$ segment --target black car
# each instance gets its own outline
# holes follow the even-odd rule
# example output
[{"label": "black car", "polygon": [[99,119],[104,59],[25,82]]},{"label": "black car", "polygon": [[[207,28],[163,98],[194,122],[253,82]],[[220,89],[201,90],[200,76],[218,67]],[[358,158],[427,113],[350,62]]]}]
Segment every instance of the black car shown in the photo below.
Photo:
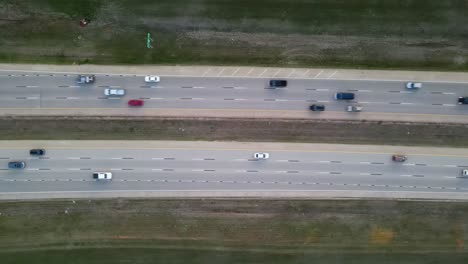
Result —
[{"label": "black car", "polygon": [[31,149],[30,151],[30,155],[39,156],[41,156],[45,154],[45,150],[43,149]]},{"label": "black car", "polygon": [[458,104],[468,104],[468,97],[459,97],[458,100]]},{"label": "black car", "polygon": [[318,104],[314,104],[312,105],[308,108],[312,111],[323,111],[325,110],[325,106],[323,105]]},{"label": "black car", "polygon": [[334,94],[336,95],[334,96],[336,100],[354,100],[355,96],[354,93],[339,92]]},{"label": "black car", "polygon": [[287,85],[287,80],[270,80],[269,85],[270,87],[275,88],[279,88],[286,87]]},{"label": "black car", "polygon": [[26,167],[26,163],[22,161],[12,161],[8,163],[8,168],[13,169],[24,169]]}]

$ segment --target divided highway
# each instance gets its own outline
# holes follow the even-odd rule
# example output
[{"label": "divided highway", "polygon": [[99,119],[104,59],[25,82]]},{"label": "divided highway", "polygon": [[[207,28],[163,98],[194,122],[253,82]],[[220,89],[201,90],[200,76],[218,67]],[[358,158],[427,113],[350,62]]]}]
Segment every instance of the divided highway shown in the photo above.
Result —
[{"label": "divided highway", "polygon": [[[0,75],[0,109],[37,109],[76,110],[95,109],[98,114],[105,114],[108,109],[120,109],[128,114],[143,113],[149,109],[213,109],[248,110],[253,112],[267,110],[294,111],[303,111],[313,116],[323,115],[318,113],[308,113],[308,106],[314,103],[325,104],[326,112],[344,112],[347,102],[333,100],[334,92],[352,92],[356,94],[356,101],[364,107],[363,113],[376,113],[448,115],[462,116],[468,114],[468,106],[457,105],[458,96],[468,96],[468,85],[461,83],[423,82],[423,88],[414,90],[405,89],[405,81],[380,81],[297,79],[290,79],[287,88],[267,89],[268,79],[262,78],[218,77],[161,77],[161,82],[157,84],[146,84],[143,76],[115,76],[97,75],[96,83],[88,85],[76,85],[76,75],[56,74],[28,74],[3,71]],[[128,93],[120,99],[106,97],[103,92],[107,88],[124,88]],[[142,109],[129,108],[126,102],[131,99],[145,99],[145,105]],[[351,118],[358,117],[362,113],[347,113]]]},{"label": "divided highway", "polygon": [[[104,193],[110,196],[141,196],[142,192],[153,192],[153,196],[184,196],[195,191],[197,196],[265,196],[273,193],[277,196],[299,196],[316,192],[334,192],[333,196],[342,197],[365,196],[372,192],[375,197],[419,197],[468,198],[468,178],[461,178],[461,170],[468,167],[468,151],[456,149],[416,148],[373,146],[357,146],[314,144],[191,142],[140,141],[132,142],[69,141],[21,142],[10,141],[0,143],[0,197],[6,198],[26,196],[30,198],[59,197],[74,197],[78,193]],[[112,181],[95,181],[90,174],[96,171],[108,171],[113,173]],[[43,157],[29,157],[29,148],[44,147],[47,154]],[[7,162],[17,160],[26,162],[26,169],[7,169]],[[391,155],[397,152],[404,152],[408,157],[407,162],[399,163],[391,160]],[[252,154],[259,151],[270,153],[270,158],[266,160],[254,160]]]}]

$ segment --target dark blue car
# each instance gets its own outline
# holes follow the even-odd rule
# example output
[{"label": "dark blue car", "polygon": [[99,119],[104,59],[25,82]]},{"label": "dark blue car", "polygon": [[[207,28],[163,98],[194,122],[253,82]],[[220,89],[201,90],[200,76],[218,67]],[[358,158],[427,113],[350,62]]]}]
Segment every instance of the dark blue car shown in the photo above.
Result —
[{"label": "dark blue car", "polygon": [[468,104],[468,97],[459,97],[458,102],[458,104]]},{"label": "dark blue car", "polygon": [[312,111],[323,111],[325,110],[325,106],[320,104],[314,104],[312,105],[308,108]]},{"label": "dark blue car", "polygon": [[41,156],[45,154],[45,150],[43,149],[31,149],[30,151],[30,155],[37,156]]},{"label": "dark blue car", "polygon": [[270,80],[269,85],[272,88],[279,88],[286,87],[287,85],[287,80]]},{"label": "dark blue car", "polygon": [[353,100],[355,97],[354,93],[338,92],[339,93],[335,93],[335,99],[338,100]]}]

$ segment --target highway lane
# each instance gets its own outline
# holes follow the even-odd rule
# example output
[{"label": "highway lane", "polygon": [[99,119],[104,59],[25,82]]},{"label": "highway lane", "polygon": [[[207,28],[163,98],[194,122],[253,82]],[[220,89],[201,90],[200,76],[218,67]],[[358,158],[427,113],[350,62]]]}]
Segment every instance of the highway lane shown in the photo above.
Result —
[{"label": "highway lane", "polygon": [[[126,101],[130,99],[145,99],[145,108],[156,109],[234,109],[307,111],[307,107],[313,103],[324,103],[329,111],[343,112],[348,102],[333,100],[333,93],[341,91],[356,93],[356,101],[364,106],[366,112],[453,115],[464,115],[468,113],[468,107],[457,105],[457,97],[468,96],[468,85],[463,83],[447,83],[427,82],[422,89],[413,91],[404,88],[404,81],[363,81],[291,79],[287,88],[267,89],[268,79],[258,78],[224,78],[162,77],[159,84],[145,84],[142,76],[97,76],[97,82],[91,85],[77,85],[75,81],[76,75],[63,75],[53,74],[53,76],[43,74],[23,76],[12,74],[0,73],[0,82],[1,86],[0,108],[29,108],[33,109],[62,108],[101,108],[124,109],[129,112],[140,111],[135,109],[127,109]],[[108,99],[102,92],[108,87],[125,88],[128,94],[121,99]]]},{"label": "highway lane", "polygon": [[[217,146],[217,143],[203,143],[181,142],[177,148],[137,143],[133,146],[111,142],[104,145],[95,146],[89,143],[71,142],[67,146],[53,141],[45,144],[48,152],[42,158],[28,156],[28,148],[38,147],[38,144],[21,143],[16,147],[13,142],[1,145],[0,152],[0,194],[30,192],[69,192],[156,191],[213,191],[225,193],[254,190],[258,191],[344,191],[348,192],[375,191],[386,193],[402,192],[407,194],[420,192],[443,193],[459,193],[468,194],[468,179],[459,177],[461,170],[468,167],[468,152],[461,150],[461,154],[414,151],[410,148],[382,147],[381,151],[375,147],[369,151],[369,147],[356,151],[350,150],[349,146],[331,145],[331,149],[317,144],[286,144],[288,147],[281,147],[277,144],[245,144],[240,146],[232,143],[235,147]],[[113,180],[108,182],[97,182],[90,176],[93,171],[113,171]],[[409,157],[406,163],[394,163],[390,158],[394,151],[404,149]],[[7,163],[13,160],[23,160],[28,164],[25,170],[15,170],[7,169]],[[254,151],[268,151],[271,155],[270,159],[257,161],[251,157]]]}]

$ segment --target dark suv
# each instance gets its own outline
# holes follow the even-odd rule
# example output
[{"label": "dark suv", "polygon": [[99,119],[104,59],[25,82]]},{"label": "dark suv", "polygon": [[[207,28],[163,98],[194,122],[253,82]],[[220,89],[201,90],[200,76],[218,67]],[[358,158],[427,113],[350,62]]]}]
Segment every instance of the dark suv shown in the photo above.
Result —
[{"label": "dark suv", "polygon": [[287,85],[287,80],[270,80],[269,85],[270,87],[275,88],[279,88],[286,87]]},{"label": "dark suv", "polygon": [[405,155],[401,154],[394,154],[396,155],[392,155],[392,160],[396,162],[404,162],[408,159],[407,158]]},{"label": "dark suv", "polygon": [[41,156],[45,154],[45,150],[43,149],[31,149],[30,151],[30,155],[37,156]]},{"label": "dark suv", "polygon": [[337,94],[336,92],[334,98],[337,100],[353,100],[355,97],[354,93],[338,92]]},{"label": "dark suv", "polygon": [[468,104],[468,97],[459,97],[458,100],[458,104]]},{"label": "dark suv", "polygon": [[325,106],[320,104],[314,104],[312,105],[308,108],[312,111],[323,111],[325,110]]}]

